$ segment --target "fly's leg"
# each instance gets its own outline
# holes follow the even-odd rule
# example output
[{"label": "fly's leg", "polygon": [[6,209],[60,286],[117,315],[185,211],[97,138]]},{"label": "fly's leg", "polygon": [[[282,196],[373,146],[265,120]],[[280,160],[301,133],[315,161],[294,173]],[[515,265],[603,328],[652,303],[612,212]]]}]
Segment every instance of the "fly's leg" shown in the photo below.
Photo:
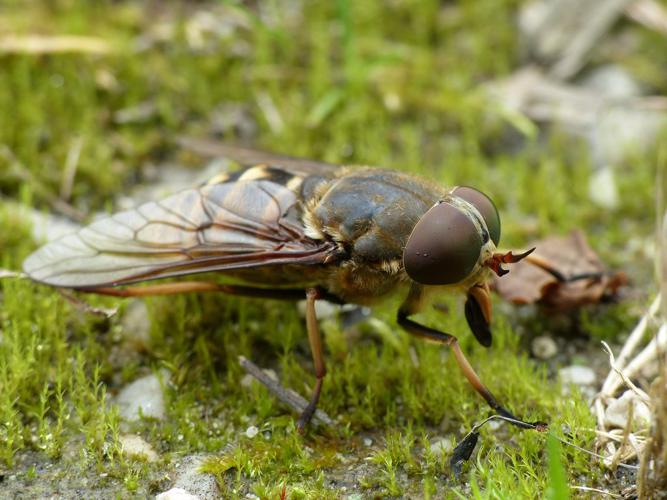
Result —
[{"label": "fly's leg", "polygon": [[420,324],[408,318],[408,314],[403,311],[399,311],[397,320],[399,325],[409,333],[423,339],[435,342],[449,346],[454,354],[457,363],[461,371],[472,386],[486,401],[490,407],[500,415],[509,419],[516,425],[523,428],[534,429],[536,425],[524,421],[518,418],[498,403],[497,399],[483,383],[472,367],[463,353],[455,336],[449,334]]},{"label": "fly's leg", "polygon": [[536,255],[532,254],[525,257],[525,261],[545,271],[553,276],[559,282],[564,283],[587,279],[600,279],[610,274],[602,271],[598,272],[581,273],[568,276],[565,275],[553,267],[551,263],[545,259]]},{"label": "fly's leg", "polygon": [[88,288],[82,289],[78,291],[121,297],[137,297],[167,295],[195,292],[218,292],[233,295],[283,300],[299,300],[303,298],[304,289],[274,289],[220,284],[203,281],[187,281],[183,282],[164,283],[152,285],[133,286],[120,288],[110,287]]},{"label": "fly's leg", "polygon": [[326,371],[322,349],[322,342],[318,323],[316,315],[315,304],[316,300],[322,298],[319,289],[311,288],[306,291],[306,323],[308,335],[315,371],[316,381],[310,401],[301,414],[297,422],[297,429],[300,433],[304,432],[305,428],[311,419],[316,409],[319,399],[323,381]]},{"label": "fly's leg", "polygon": [[[220,292],[234,295],[283,300],[301,300],[304,295],[304,289],[280,289],[260,288],[192,281],[193,282],[178,282],[153,285],[118,288],[106,287],[86,289],[80,291],[123,297],[132,297],[158,295],[166,295],[190,292]],[[339,304],[343,303],[340,299],[318,288],[310,288],[305,291],[306,299],[306,323],[308,335],[315,371],[316,381],[310,401],[301,414],[297,422],[297,430],[302,433],[315,412],[320,395],[323,381],[326,371],[323,354],[321,337],[315,309],[315,300],[322,299]]]}]

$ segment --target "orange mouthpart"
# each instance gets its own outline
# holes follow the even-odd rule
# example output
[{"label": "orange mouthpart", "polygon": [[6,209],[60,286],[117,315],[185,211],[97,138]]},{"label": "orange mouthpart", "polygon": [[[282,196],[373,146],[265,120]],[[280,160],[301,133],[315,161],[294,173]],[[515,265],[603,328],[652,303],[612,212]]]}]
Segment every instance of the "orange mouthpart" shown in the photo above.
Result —
[{"label": "orange mouthpart", "polygon": [[484,265],[490,268],[500,277],[508,273],[510,270],[502,268],[502,264],[508,264],[515,263],[520,261],[532,253],[537,248],[533,248],[520,254],[515,255],[510,251],[504,254],[500,253],[495,253],[488,259],[484,263]]}]

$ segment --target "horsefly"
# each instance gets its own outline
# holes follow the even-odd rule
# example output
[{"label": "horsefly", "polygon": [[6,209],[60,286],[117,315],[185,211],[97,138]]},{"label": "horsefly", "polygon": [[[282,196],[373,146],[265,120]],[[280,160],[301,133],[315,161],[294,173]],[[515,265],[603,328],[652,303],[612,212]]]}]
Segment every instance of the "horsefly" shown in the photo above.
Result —
[{"label": "horsefly", "polygon": [[[139,296],[206,291],[275,299],[306,300],[306,326],[317,378],[310,401],[297,420],[297,428],[303,431],[316,409],[326,371],[315,307],[316,300],[369,305],[397,292],[406,297],[397,313],[397,323],[412,335],[449,346],[464,376],[496,413],[523,428],[535,428],[503,407],[477,376],[453,335],[422,325],[411,319],[437,291],[458,291],[466,294],[465,316],[474,336],[485,347],[491,346],[491,305],[487,281],[493,271],[500,276],[508,271],[501,266],[525,259],[532,250],[517,255],[497,252],[501,231],[499,214],[491,199],[477,189],[465,186],[446,188],[410,175],[387,169],[339,166],[192,140],[196,150],[235,160],[246,167],[237,172],[218,175],[205,184],[107,217],[38,249],[24,261],[23,270],[33,280],[56,287],[117,296]],[[135,285],[140,282],[202,274],[222,273],[240,284],[221,284],[212,279]]]}]

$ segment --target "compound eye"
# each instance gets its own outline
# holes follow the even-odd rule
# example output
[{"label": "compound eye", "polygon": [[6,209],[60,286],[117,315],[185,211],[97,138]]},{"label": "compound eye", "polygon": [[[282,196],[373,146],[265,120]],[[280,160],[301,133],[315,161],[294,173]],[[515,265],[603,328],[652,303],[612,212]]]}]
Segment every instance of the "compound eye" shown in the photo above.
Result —
[{"label": "compound eye", "polygon": [[492,200],[486,195],[480,191],[472,187],[462,186],[455,189],[452,194],[459,197],[473,205],[479,211],[486,223],[490,237],[496,246],[500,243],[501,227],[500,218],[496,207]]},{"label": "compound eye", "polygon": [[461,210],[445,202],[441,202],[430,209],[416,224],[405,247],[403,257],[405,269],[409,277],[420,284],[431,285],[442,285],[458,283],[469,275],[478,261],[482,247],[482,239],[475,225]]}]

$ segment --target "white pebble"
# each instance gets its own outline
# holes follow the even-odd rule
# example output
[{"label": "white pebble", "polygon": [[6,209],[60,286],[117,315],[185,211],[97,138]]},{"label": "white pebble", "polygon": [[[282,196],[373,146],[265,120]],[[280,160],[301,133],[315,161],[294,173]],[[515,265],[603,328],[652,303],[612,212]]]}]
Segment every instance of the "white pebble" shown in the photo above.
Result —
[{"label": "white pebble", "polygon": [[370,447],[373,443],[373,440],[370,438],[365,438],[364,437],[363,442],[366,447]]},{"label": "white pebble", "polygon": [[649,408],[634,392],[627,390],[620,398],[612,400],[608,406],[605,413],[605,425],[612,428],[626,429],[628,421],[630,406],[633,405],[633,416],[631,430],[633,431],[646,428],[650,425],[651,419],[651,412]]},{"label": "white pebble", "polygon": [[592,201],[602,208],[611,209],[617,208],[619,201],[619,195],[614,173],[611,167],[606,166],[592,173],[589,183],[589,196]]},{"label": "white pebble", "polygon": [[253,438],[259,433],[259,429],[255,426],[250,426],[246,429],[245,434],[248,438]]},{"label": "white pebble", "polygon": [[182,488],[175,487],[165,492],[161,493],[156,496],[156,500],[200,500],[198,496],[193,495]]},{"label": "white pebble", "polygon": [[[140,414],[146,417],[158,419],[163,419],[165,415],[165,409],[164,398],[160,379],[157,375],[153,374],[142,378],[135,381],[123,388],[116,398],[116,403],[119,407],[121,417],[128,421],[135,421],[140,418]],[[169,373],[164,370],[160,373],[165,384],[168,379]]]},{"label": "white pebble", "polygon": [[551,358],[557,354],[558,350],[556,343],[550,336],[543,335],[534,338],[531,344],[531,351],[535,357],[539,359],[546,360]]},{"label": "white pebble", "polygon": [[139,436],[135,435],[121,435],[119,439],[122,451],[126,455],[132,457],[144,457],[147,461],[152,462],[158,459],[158,455],[151,446],[151,445]]},{"label": "white pebble", "polygon": [[214,500],[222,498],[215,477],[211,474],[201,472],[203,463],[209,458],[209,455],[201,454],[185,456],[179,464],[178,475],[172,487],[182,489],[191,494],[200,500]]},{"label": "white pebble", "polygon": [[572,384],[579,386],[591,386],[595,384],[596,380],[595,372],[589,367],[577,365],[572,365],[559,370],[559,374],[562,384],[565,386]]},{"label": "white pebble", "polygon": [[443,454],[449,453],[453,450],[454,446],[451,438],[437,438],[430,444],[430,450],[434,455],[439,457]]}]

